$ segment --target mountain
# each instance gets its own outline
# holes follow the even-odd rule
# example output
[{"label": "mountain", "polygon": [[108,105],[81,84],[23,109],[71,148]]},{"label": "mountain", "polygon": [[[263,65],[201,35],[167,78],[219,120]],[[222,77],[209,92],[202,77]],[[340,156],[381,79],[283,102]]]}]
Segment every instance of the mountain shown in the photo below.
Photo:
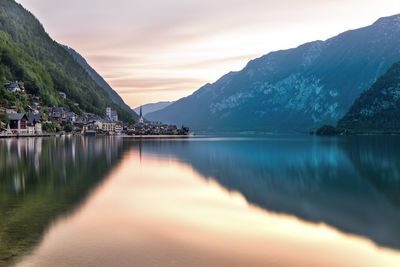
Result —
[{"label": "mountain", "polygon": [[386,74],[381,77],[370,89],[365,92],[358,98],[345,116],[338,122],[338,128],[347,129],[356,132],[400,132],[400,62],[393,65]]},{"label": "mountain", "polygon": [[293,49],[273,52],[252,61],[241,71],[228,73],[213,84],[207,84],[188,97],[181,99],[163,110],[148,114],[147,119],[182,125],[186,125],[196,130],[236,131],[245,130],[268,131],[275,132],[304,131],[325,124],[335,124],[348,110],[358,96],[367,89],[396,62],[400,60],[400,15],[380,19],[370,26],[346,32],[325,41],[317,41],[305,44]]},{"label": "mountain", "polygon": [[[63,47],[49,36],[39,21],[19,4],[12,0],[0,0],[0,82],[4,83],[17,80],[24,82],[28,93],[40,96],[47,105],[58,105],[67,107],[77,112],[86,111],[104,115],[106,106],[111,106],[118,111],[120,118],[126,121],[133,121],[132,114],[115,105],[108,95],[88,74]],[[2,87],[0,93],[0,105],[19,105],[23,110],[25,103],[17,97],[6,92]],[[59,91],[66,92],[67,99],[60,98]],[[75,103],[80,104],[78,109]]]},{"label": "mountain", "polygon": [[[173,103],[174,102],[165,101],[164,102],[160,102],[147,104],[142,106],[142,108],[143,116],[147,115],[147,114],[161,110],[167,107]],[[140,106],[133,109],[138,115],[140,113]]]},{"label": "mountain", "polygon": [[115,104],[127,112],[132,114],[136,119],[138,118],[137,114],[133,111],[131,109],[123,100],[112,88],[104,79],[104,78],[97,73],[78,52],[71,48],[66,46],[64,46],[64,47],[74,59],[81,67],[85,69],[89,76],[95,81],[97,85],[103,89],[106,92],[113,102]]}]

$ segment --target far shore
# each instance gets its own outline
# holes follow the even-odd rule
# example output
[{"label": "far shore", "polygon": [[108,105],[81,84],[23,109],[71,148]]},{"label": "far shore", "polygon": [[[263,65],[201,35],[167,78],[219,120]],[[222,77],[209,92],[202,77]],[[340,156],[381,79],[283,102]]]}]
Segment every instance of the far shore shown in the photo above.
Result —
[{"label": "far shore", "polygon": [[169,139],[174,139],[187,138],[194,137],[194,135],[120,135],[117,137],[122,137],[128,139]]}]

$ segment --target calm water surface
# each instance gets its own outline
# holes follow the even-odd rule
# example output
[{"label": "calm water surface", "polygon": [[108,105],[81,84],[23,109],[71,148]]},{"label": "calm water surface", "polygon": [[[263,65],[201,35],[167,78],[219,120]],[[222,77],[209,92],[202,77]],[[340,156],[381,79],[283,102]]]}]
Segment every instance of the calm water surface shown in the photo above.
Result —
[{"label": "calm water surface", "polygon": [[227,138],[201,138],[181,140],[154,140],[142,141],[120,138],[87,138],[19,139],[0,140],[0,266],[111,266],[168,267],[225,266],[300,267],[327,266],[398,267],[400,262],[400,137],[367,137],[323,138],[296,136],[292,137]]}]

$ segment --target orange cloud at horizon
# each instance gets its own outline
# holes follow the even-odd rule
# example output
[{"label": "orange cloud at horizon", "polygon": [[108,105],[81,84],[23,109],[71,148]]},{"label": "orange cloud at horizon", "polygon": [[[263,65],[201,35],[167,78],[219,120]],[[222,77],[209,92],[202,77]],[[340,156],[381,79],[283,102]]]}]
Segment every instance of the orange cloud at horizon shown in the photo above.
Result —
[{"label": "orange cloud at horizon", "polygon": [[104,0],[66,1],[44,0],[16,0],[37,16],[51,36],[61,43],[71,46],[85,57],[89,62],[132,107],[145,103],[176,99],[189,95],[206,83],[215,81],[227,72],[240,70],[250,60],[275,50],[290,48],[309,41],[328,38],[346,30],[369,25],[380,17],[400,13],[400,7],[397,0],[301,0],[283,0],[278,2],[270,0],[205,0],[201,1],[165,0],[115,0],[111,2]]}]

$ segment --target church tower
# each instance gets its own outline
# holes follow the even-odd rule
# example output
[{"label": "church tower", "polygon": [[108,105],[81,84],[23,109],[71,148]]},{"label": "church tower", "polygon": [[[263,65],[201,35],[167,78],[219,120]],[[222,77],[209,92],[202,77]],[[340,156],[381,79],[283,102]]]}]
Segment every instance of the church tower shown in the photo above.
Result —
[{"label": "church tower", "polygon": [[140,114],[139,123],[143,124],[144,123],[144,119],[142,110],[142,106],[140,106]]}]

